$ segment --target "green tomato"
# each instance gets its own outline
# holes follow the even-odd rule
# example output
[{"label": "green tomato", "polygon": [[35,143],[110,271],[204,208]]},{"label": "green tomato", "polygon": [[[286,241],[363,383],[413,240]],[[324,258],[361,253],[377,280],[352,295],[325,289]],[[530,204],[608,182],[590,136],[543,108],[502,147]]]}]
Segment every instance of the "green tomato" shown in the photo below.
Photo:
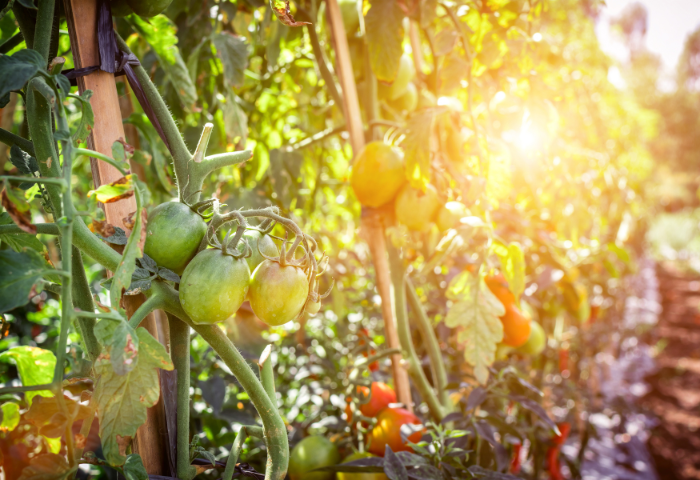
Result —
[{"label": "green tomato", "polygon": [[118,17],[122,17],[130,15],[133,11],[127,2],[127,0],[110,0],[110,5],[111,11],[113,16]]},{"label": "green tomato", "polygon": [[470,212],[465,205],[459,202],[453,202],[447,202],[438,212],[436,222],[440,231],[443,232],[459,224],[459,220],[463,217],[470,216]]},{"label": "green tomato", "polygon": [[144,252],[152,258],[158,265],[169,269],[180,275],[190,261],[196,254],[199,246],[207,230],[207,226],[203,219],[186,205],[178,202],[168,202],[159,205],[151,211],[146,228],[146,237]]},{"label": "green tomato", "polygon": [[244,301],[248,292],[250,279],[250,271],[247,263],[242,259],[236,259],[229,255],[225,255],[220,249],[209,249],[201,252],[192,260],[185,270],[180,283],[179,297],[182,307],[195,324],[213,324],[222,322],[233,315],[237,311]]},{"label": "green tomato", "polygon": [[[382,473],[360,473],[338,472],[337,475],[337,480],[388,480],[388,477]],[[369,452],[356,452],[345,458],[341,463],[349,463],[349,462],[366,458],[377,457]]]},{"label": "green tomato", "polygon": [[150,18],[164,11],[172,2],[172,0],[126,0],[131,9],[138,15],[145,18]]},{"label": "green tomato", "polygon": [[436,189],[432,185],[428,185],[425,192],[413,188],[407,184],[402,188],[397,197],[395,203],[395,209],[396,219],[401,223],[407,226],[410,230],[423,232],[427,230],[433,220],[440,205]]},{"label": "green tomato", "polygon": [[265,260],[256,269],[252,275],[248,297],[252,310],[259,319],[271,326],[278,326],[286,323],[297,317],[305,304],[309,291],[309,284],[305,273],[301,268],[291,265],[281,266],[277,261]]},{"label": "green tomato", "polygon": [[306,473],[311,470],[323,467],[337,465],[340,460],[340,455],[337,448],[331,441],[324,437],[320,436],[308,436],[301,441],[291,450],[288,472],[290,480],[333,480],[336,475],[332,472],[322,472]]},{"label": "green tomato", "polygon": [[530,334],[526,343],[519,347],[516,351],[532,356],[536,356],[542,353],[546,344],[546,334],[542,326],[538,323],[534,321],[530,321]]},{"label": "green tomato", "polygon": [[251,256],[246,259],[251,272],[254,272],[258,265],[265,259],[260,252],[269,257],[275,257],[279,255],[279,252],[274,242],[270,236],[266,235],[262,235],[259,231],[253,230],[247,230],[243,236],[252,250]]}]

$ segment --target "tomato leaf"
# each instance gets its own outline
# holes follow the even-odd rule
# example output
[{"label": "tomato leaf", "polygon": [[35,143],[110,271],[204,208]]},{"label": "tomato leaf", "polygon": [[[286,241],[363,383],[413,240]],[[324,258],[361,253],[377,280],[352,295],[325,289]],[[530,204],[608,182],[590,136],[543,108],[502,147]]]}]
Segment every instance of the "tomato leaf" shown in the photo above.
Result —
[{"label": "tomato leaf", "polygon": [[69,418],[63,417],[63,421],[55,415],[59,414],[63,415],[59,406],[57,397],[39,397],[34,400],[30,408],[24,415],[24,419],[31,423],[39,429],[41,434],[50,438],[54,438],[61,437],[66,423],[70,418],[71,424],[75,421],[88,418],[91,410],[86,406],[80,404],[68,397],[64,396],[64,401],[67,407],[69,414]]},{"label": "tomato leaf", "polygon": [[[35,172],[39,172],[39,166],[35,158],[31,156],[16,145],[13,145],[10,150],[10,161],[22,175],[35,176]],[[24,182],[19,185],[19,188],[26,190],[35,184],[34,183]]]},{"label": "tomato leaf", "polygon": [[456,301],[449,310],[445,319],[445,323],[448,327],[459,329],[457,338],[464,346],[464,357],[469,364],[475,367],[474,372],[478,381],[483,384],[487,381],[489,373],[488,368],[494,361],[497,344],[503,339],[503,326],[499,317],[505,314],[505,309],[498,299],[494,296],[478,277],[467,272],[463,272],[452,280],[448,289],[448,296]]},{"label": "tomato leaf", "polygon": [[307,25],[312,25],[308,22],[299,22],[294,19],[291,13],[289,0],[270,0],[270,6],[272,10],[280,21],[282,23],[287,26],[291,27],[295,27]]},{"label": "tomato leaf", "polygon": [[248,62],[248,51],[245,37],[234,35],[228,32],[224,32],[213,35],[212,40],[216,49],[217,55],[221,61],[224,71],[224,79],[229,86],[234,87],[238,87],[242,85],[244,81],[244,72]]},{"label": "tomato leaf", "polygon": [[113,305],[118,305],[123,290],[128,290],[132,280],[132,276],[136,268],[136,259],[143,256],[142,247],[145,240],[142,237],[142,231],[145,231],[145,218],[142,214],[141,197],[140,191],[138,186],[133,186],[136,193],[137,207],[136,218],[133,229],[124,248],[120,263],[114,274],[112,284],[110,288],[110,298]]},{"label": "tomato leaf", "polygon": [[134,369],[137,363],[139,348],[139,339],[134,330],[127,321],[102,320],[97,325],[94,330],[95,335],[99,342],[108,349],[109,355],[113,370],[117,375],[124,375]]},{"label": "tomato leaf", "polygon": [[20,252],[8,250],[0,250],[0,290],[2,294],[0,298],[0,314],[26,304],[34,286],[40,278],[51,271],[43,257],[34,250],[26,249]]},{"label": "tomato leaf", "polygon": [[[3,242],[9,245],[14,251],[19,252],[26,248],[32,249],[40,253],[44,251],[44,244],[34,235],[23,233],[8,234],[0,234],[0,242]],[[3,212],[0,216],[0,225],[9,225],[14,223],[7,212]]]},{"label": "tomato leaf", "polygon": [[71,478],[77,467],[77,465],[71,468],[65,458],[59,454],[49,453],[37,456],[31,459],[29,466],[24,468],[21,475],[18,480],[62,480]]},{"label": "tomato leaf", "polygon": [[134,189],[131,175],[127,175],[118,179],[111,183],[99,186],[96,190],[92,190],[88,192],[87,196],[91,198],[94,194],[100,203],[112,203],[134,195]]},{"label": "tomato leaf", "polygon": [[393,82],[399,70],[400,59],[403,52],[402,43],[404,36],[403,19],[405,15],[395,0],[373,0],[372,5],[365,18],[366,35],[370,54],[370,62],[372,70],[379,81],[388,82]]},{"label": "tomato leaf", "polygon": [[434,109],[428,109],[412,116],[408,122],[406,136],[402,146],[405,153],[406,169],[407,176],[412,187],[424,191],[429,183],[431,177],[430,160],[430,142],[433,123],[436,113]]},{"label": "tomato leaf", "polygon": [[93,229],[98,231],[97,236],[108,243],[115,245],[126,245],[128,241],[128,238],[125,231],[119,227],[114,226],[105,222],[101,222],[93,220]]},{"label": "tomato leaf", "polygon": [[3,189],[1,193],[1,204],[17,226],[24,231],[30,234],[36,234],[37,230],[35,225],[32,224],[29,212],[29,203],[22,197],[24,196],[15,194],[6,182],[6,188]]},{"label": "tomato leaf", "polygon": [[[13,362],[15,363],[23,386],[41,385],[51,383],[53,379],[56,360],[53,352],[36,347],[26,346],[18,346],[10,349],[0,354],[0,361],[7,363]],[[44,397],[50,397],[54,395],[48,390],[26,392],[25,397],[29,405],[32,406],[32,399],[38,395]]]},{"label": "tomato leaf", "polygon": [[110,356],[115,347],[107,337],[99,338],[104,348],[103,352],[95,363],[95,370],[99,378],[94,395],[97,406],[100,428],[99,434],[102,441],[106,460],[112,465],[122,465],[126,462],[125,451],[127,440],[135,435],[137,428],[146,421],[147,410],[158,402],[160,392],[157,369],[172,370],[173,365],[165,348],[143,328],[137,328],[136,333],[139,349],[132,369],[122,376],[115,372]]},{"label": "tomato leaf", "polygon": [[139,454],[131,454],[127,456],[127,457],[123,467],[123,473],[126,480],[148,480],[149,478],[148,474],[146,471],[141,458]]},{"label": "tomato leaf", "polygon": [[23,49],[10,56],[6,55],[0,55],[0,97],[5,96],[8,92],[21,90],[30,79],[39,71],[45,68],[45,61],[42,55],[35,50],[27,49]]},{"label": "tomato leaf", "polygon": [[19,411],[19,405],[13,402],[9,402],[3,404],[0,408],[2,416],[0,423],[0,431],[5,432],[12,431],[16,428],[19,423],[20,418]]}]

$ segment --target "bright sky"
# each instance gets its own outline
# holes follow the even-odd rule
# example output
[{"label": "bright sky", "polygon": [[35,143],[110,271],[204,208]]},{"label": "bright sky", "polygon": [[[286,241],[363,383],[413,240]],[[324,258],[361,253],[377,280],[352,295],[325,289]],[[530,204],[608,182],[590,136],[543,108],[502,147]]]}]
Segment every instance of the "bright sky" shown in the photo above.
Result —
[{"label": "bright sky", "polygon": [[[667,73],[674,71],[678,60],[682,52],[687,36],[700,25],[700,0],[638,0],[646,7],[648,14],[648,26],[646,38],[646,45],[649,50],[661,56]],[[618,16],[623,9],[635,0],[606,0],[607,7],[605,7],[599,20],[597,30],[602,48],[612,56],[619,59],[626,59],[626,48],[610,34],[609,25],[611,18]]]}]

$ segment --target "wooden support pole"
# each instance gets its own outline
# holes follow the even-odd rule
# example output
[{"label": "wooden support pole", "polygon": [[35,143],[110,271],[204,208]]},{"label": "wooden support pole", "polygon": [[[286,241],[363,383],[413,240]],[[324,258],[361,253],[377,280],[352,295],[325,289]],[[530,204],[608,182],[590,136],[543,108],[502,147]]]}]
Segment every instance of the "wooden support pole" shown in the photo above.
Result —
[{"label": "wooden support pole", "polygon": [[[365,145],[365,140],[359,103],[344,25],[342,19],[342,14],[337,0],[327,0],[326,4],[336,58],[338,75],[343,94],[344,110],[354,156],[358,154]],[[382,301],[382,313],[384,320],[388,348],[400,348],[392,299],[390,274],[385,242],[384,227],[381,216],[378,212],[363,208],[362,224],[361,229],[365,240],[369,246],[375,268],[378,293]],[[407,370],[401,366],[401,355],[392,355],[392,363],[394,382],[398,400],[412,411],[413,406]]]},{"label": "wooden support pole", "polygon": [[[125,137],[114,74],[98,71],[77,79],[80,93],[86,90],[93,90],[91,102],[94,113],[94,127],[88,141],[88,147],[108,156],[112,156],[112,144],[117,140]],[[97,40],[97,0],[64,0],[65,9],[75,67],[81,68],[100,64]],[[166,451],[167,437],[163,435],[165,422],[162,412],[162,401],[148,411],[148,421],[138,429],[134,442],[134,451],[141,456],[147,472],[152,475],[170,475]],[[134,196],[123,200],[104,205],[106,221],[127,231],[123,221],[130,213],[137,211]],[[91,158],[94,187],[120,179],[121,175],[117,169],[104,162]],[[123,297],[127,314],[129,318],[144,301],[143,295]],[[159,338],[155,316],[151,314],[145,318],[142,324],[155,338]]]}]

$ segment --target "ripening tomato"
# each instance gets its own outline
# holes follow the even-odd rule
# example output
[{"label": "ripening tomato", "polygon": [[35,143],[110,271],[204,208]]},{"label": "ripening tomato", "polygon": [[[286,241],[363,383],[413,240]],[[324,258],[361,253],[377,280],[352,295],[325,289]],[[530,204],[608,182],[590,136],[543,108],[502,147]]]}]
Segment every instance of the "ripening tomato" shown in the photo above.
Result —
[{"label": "ripening tomato", "polygon": [[[254,272],[258,265],[265,259],[261,254],[261,252],[269,257],[275,257],[279,255],[279,252],[272,238],[268,235],[264,235],[260,232],[256,230],[248,230],[243,234],[243,239],[245,239],[252,251],[251,256],[245,259],[248,264],[251,272]],[[242,251],[243,245],[238,248]]]},{"label": "ripening tomato", "polygon": [[305,272],[301,268],[291,265],[282,266],[279,262],[265,259],[252,274],[248,296],[252,310],[259,319],[271,326],[277,326],[287,323],[298,316],[306,302],[309,291],[309,283]]},{"label": "ripening tomato", "polygon": [[426,231],[432,222],[440,205],[436,189],[430,183],[424,192],[413,188],[409,185],[405,185],[398,194],[396,199],[395,208],[396,219],[401,223],[407,226],[410,230],[419,231]]},{"label": "ripening tomato", "polygon": [[189,263],[182,276],[180,284],[179,296],[182,307],[195,324],[212,324],[222,322],[234,314],[243,303],[249,288],[250,272],[247,263],[242,259],[223,254],[220,249],[209,249],[201,252]]},{"label": "ripening tomato", "polygon": [[536,356],[542,353],[546,345],[546,335],[544,330],[540,324],[534,321],[530,321],[530,334],[527,342],[519,347],[518,351],[527,355]]},{"label": "ripening tomato", "polygon": [[530,321],[516,306],[513,305],[506,310],[506,314],[500,318],[504,329],[504,334],[503,343],[513,347],[518,347],[526,343],[530,335],[531,328]]},{"label": "ripening tomato", "polygon": [[510,290],[507,281],[502,273],[486,276],[484,280],[489,289],[499,300],[504,306],[507,309],[515,304],[515,296]]},{"label": "ripening tomato", "polygon": [[[400,429],[402,425],[407,424],[421,425],[422,423],[414,414],[403,408],[386,408],[378,414],[376,424],[368,435],[369,449],[370,452],[380,456],[384,456],[386,444],[395,452],[402,451],[413,451],[401,438]],[[413,443],[417,443],[422,438],[422,431],[418,431],[411,434],[407,439]]]},{"label": "ripening tomato", "polygon": [[[382,473],[360,473],[338,472],[337,475],[337,480],[388,480],[388,477]],[[348,463],[356,460],[377,457],[368,452],[356,452],[343,459],[342,463]]]},{"label": "ripening tomato", "polygon": [[436,220],[437,225],[440,231],[443,232],[458,225],[461,218],[472,215],[471,214],[467,207],[460,202],[452,201],[447,203],[439,209]]},{"label": "ripening tomato", "polygon": [[178,202],[166,202],[155,207],[150,213],[146,227],[146,239],[143,251],[154,260],[158,265],[171,270],[181,275],[187,265],[197,253],[200,244],[207,230],[207,226],[202,217],[185,204]]},{"label": "ripening tomato", "polygon": [[332,472],[322,472],[306,473],[317,468],[336,465],[340,462],[340,455],[336,446],[329,440],[322,436],[309,436],[300,441],[292,450],[290,455],[288,471],[290,480],[333,480],[336,475]]},{"label": "ripening tomato", "polygon": [[352,188],[359,202],[363,205],[370,207],[379,207],[391,201],[406,181],[404,167],[403,153],[399,149],[381,142],[371,142],[365,146],[354,161],[350,180]]},{"label": "ripening tomato", "polygon": [[397,402],[397,397],[395,391],[388,385],[382,382],[372,382],[370,390],[369,388],[362,386],[358,386],[356,391],[366,398],[369,394],[369,402],[361,405],[359,409],[362,414],[367,417],[375,417],[385,408],[389,406],[389,404]]}]

